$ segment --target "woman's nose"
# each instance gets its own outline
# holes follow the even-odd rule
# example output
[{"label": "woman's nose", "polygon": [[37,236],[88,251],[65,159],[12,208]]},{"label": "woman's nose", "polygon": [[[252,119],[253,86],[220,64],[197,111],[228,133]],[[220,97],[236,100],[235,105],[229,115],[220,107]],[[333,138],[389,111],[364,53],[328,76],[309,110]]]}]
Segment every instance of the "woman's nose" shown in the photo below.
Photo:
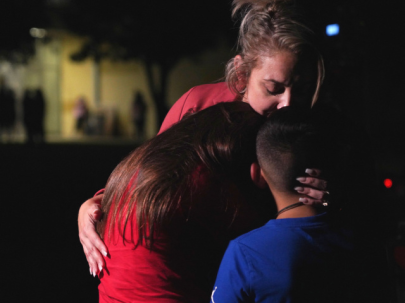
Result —
[{"label": "woman's nose", "polygon": [[287,89],[286,89],[282,95],[280,97],[279,104],[278,102],[277,109],[292,105],[291,104],[291,90]]}]

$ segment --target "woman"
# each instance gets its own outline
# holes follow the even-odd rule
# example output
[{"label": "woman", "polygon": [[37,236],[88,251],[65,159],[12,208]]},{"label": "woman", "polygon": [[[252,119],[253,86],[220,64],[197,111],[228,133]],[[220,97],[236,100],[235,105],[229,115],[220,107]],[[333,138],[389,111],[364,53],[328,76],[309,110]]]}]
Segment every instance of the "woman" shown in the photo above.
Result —
[{"label": "woman", "polygon": [[[172,125],[180,120],[186,113],[195,112],[221,102],[231,102],[239,100],[249,103],[256,112],[265,116],[282,107],[293,105],[308,107],[312,106],[317,100],[324,73],[322,57],[311,42],[312,33],[306,26],[299,22],[297,12],[291,1],[273,0],[234,0],[233,16],[241,15],[241,24],[238,41],[240,50],[239,54],[228,62],[226,70],[226,83],[221,83],[198,86],[192,89],[184,95],[173,105],[161,127],[160,133],[167,130]],[[80,209],[78,219],[80,240],[90,266],[90,273],[94,275],[102,270],[104,263],[101,253],[106,256],[108,250],[95,231],[95,222],[102,216],[98,206],[102,198],[102,194],[85,202]],[[298,192],[304,195],[303,202],[308,203],[321,203],[326,193],[326,182],[318,178],[320,172],[311,168],[300,183],[312,185],[297,188]]]},{"label": "woman", "polygon": [[219,104],[186,117],[180,122],[135,150],[132,154],[120,163],[109,178],[102,203],[102,209],[106,216],[99,227],[99,231],[109,248],[110,257],[106,258],[105,270],[100,276],[100,302],[208,302],[210,293],[221,258],[230,239],[261,225],[275,214],[274,204],[269,203],[270,191],[256,188],[250,178],[250,166],[256,160],[255,145],[256,134],[266,118],[254,112],[248,104],[241,102]]}]

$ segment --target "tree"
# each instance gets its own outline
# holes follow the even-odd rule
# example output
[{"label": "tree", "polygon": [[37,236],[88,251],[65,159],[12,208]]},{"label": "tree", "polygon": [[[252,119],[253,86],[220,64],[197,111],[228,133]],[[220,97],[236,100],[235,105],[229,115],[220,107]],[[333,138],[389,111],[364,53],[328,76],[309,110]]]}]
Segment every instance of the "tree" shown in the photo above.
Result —
[{"label": "tree", "polygon": [[35,40],[30,34],[30,29],[36,27],[45,27],[49,25],[49,19],[47,13],[45,0],[33,0],[29,1],[19,0],[4,0],[1,2],[0,17],[0,36],[1,40],[0,49],[0,58],[11,62],[22,63],[26,63],[29,58],[35,53],[35,49],[34,44]]},{"label": "tree", "polygon": [[[71,0],[67,8],[61,12],[66,28],[75,33],[87,37],[86,41],[78,52],[72,55],[73,60],[82,60],[91,56],[97,63],[104,58],[109,58],[118,60],[141,59],[144,63],[149,85],[157,110],[157,120],[160,125],[168,110],[166,101],[168,76],[170,72],[180,59],[197,54],[206,49],[214,46],[221,39],[235,42],[235,33],[232,29],[232,25],[230,15],[231,7],[229,2],[215,0],[207,1],[177,1],[176,3],[168,1],[135,1],[117,0],[113,2],[101,2],[93,0]],[[159,76],[155,78],[153,66],[158,66]]]}]

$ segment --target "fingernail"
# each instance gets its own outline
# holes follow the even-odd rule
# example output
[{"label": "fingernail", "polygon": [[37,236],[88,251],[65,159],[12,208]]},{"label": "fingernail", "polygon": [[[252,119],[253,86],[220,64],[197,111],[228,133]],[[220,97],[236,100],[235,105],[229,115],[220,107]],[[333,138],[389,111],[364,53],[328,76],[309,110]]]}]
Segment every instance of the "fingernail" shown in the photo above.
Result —
[{"label": "fingernail", "polygon": [[295,179],[300,182],[304,182],[306,179],[306,177],[299,177]]},{"label": "fingernail", "polygon": [[103,269],[103,268],[100,264],[98,267],[100,272],[101,274],[101,272]]},{"label": "fingernail", "polygon": [[89,267],[90,275],[92,275],[92,271],[91,267]]},{"label": "fingernail", "polygon": [[94,273],[93,271],[93,277],[97,276],[96,275],[95,271]]},{"label": "fingernail", "polygon": [[302,192],[304,190],[303,187],[295,187],[294,190],[296,190],[298,192]]},{"label": "fingernail", "polygon": [[300,197],[302,198],[299,198],[299,202],[301,202],[305,204],[309,203],[308,202],[308,199],[304,198]]},{"label": "fingernail", "polygon": [[305,173],[310,174],[314,173],[313,169],[307,169],[306,168]]},{"label": "fingernail", "polygon": [[108,255],[106,251],[102,250],[101,252],[106,258],[107,256]]}]

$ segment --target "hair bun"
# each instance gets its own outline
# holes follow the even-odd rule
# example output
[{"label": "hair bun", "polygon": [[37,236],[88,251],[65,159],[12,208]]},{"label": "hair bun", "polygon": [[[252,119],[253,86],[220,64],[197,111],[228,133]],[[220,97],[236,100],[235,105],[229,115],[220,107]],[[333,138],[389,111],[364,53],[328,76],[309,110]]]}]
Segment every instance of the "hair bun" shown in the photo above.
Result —
[{"label": "hair bun", "polygon": [[232,15],[234,18],[239,11],[243,15],[247,13],[248,11],[252,10],[257,12],[261,12],[268,13],[272,18],[278,11],[283,11],[294,4],[296,2],[293,0],[233,0],[233,8]]},{"label": "hair bun", "polygon": [[303,16],[301,8],[295,0],[233,0],[232,4],[233,6],[232,16],[240,22],[238,40],[237,42],[239,55],[237,63],[234,59],[229,61],[226,67],[226,81],[230,89],[241,98],[246,91],[246,86],[252,70],[256,65],[260,56],[270,56],[278,52],[289,52],[294,55],[300,60],[306,60],[316,65],[317,71],[316,87],[312,99],[312,104],[317,100],[320,88],[324,75],[324,69],[322,57],[313,42],[314,34],[306,24],[305,16]]}]

